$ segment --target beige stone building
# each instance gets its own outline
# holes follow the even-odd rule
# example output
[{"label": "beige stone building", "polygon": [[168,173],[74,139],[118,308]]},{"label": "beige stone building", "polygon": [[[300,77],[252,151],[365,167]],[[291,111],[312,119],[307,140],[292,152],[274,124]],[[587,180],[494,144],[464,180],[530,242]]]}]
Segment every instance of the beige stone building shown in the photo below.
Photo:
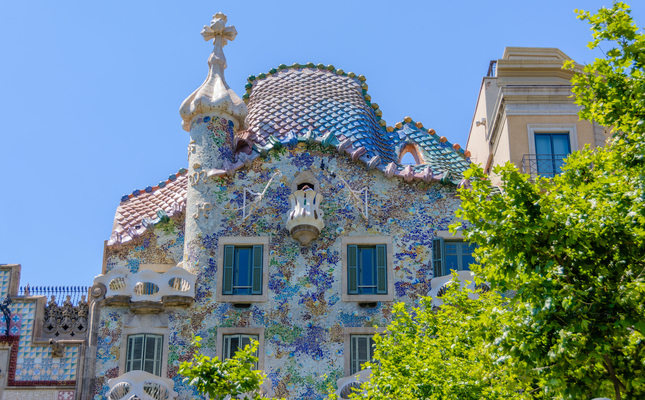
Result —
[{"label": "beige stone building", "polygon": [[558,173],[566,155],[587,145],[592,148],[603,145],[608,135],[602,127],[592,122],[579,120],[578,113],[579,107],[573,101],[570,80],[573,75],[572,71],[562,69],[563,63],[571,59],[558,48],[506,47],[501,59],[491,61],[487,74],[482,81],[472,121],[466,148],[470,152],[472,161],[481,164],[489,175],[494,185],[500,185],[500,179],[493,172],[493,167],[511,161],[523,172],[533,175],[552,176]]}]

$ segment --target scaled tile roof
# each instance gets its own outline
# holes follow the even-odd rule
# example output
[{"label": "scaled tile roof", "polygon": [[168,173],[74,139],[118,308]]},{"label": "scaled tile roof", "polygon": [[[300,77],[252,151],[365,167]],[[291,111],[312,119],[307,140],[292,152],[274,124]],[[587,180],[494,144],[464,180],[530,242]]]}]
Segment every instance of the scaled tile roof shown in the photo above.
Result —
[{"label": "scaled tile roof", "polygon": [[[241,132],[237,136],[253,144],[253,150],[238,153],[236,163],[225,162],[223,168],[208,171],[208,176],[231,175],[264,153],[283,146],[295,146],[300,142],[316,142],[326,146],[333,146],[341,153],[347,153],[354,161],[362,160],[370,170],[375,168],[384,172],[387,178],[398,177],[410,182],[415,179],[457,184],[470,163],[469,153],[436,134],[434,130],[424,128],[422,124],[407,117],[393,127],[387,126],[376,103],[372,103],[363,77],[327,66],[310,64],[305,65],[295,64],[289,67],[282,65],[266,74],[250,77],[243,97],[248,106],[247,131]],[[108,245],[126,242],[140,235],[150,226],[185,209],[187,188],[186,170],[182,168],[179,172],[157,186],[135,191],[123,197],[116,213],[113,230]],[[412,144],[422,158],[421,165],[403,165],[398,162],[402,150]]]},{"label": "scaled tile roof", "polygon": [[126,242],[139,236],[150,226],[170,217],[184,210],[186,205],[187,184],[188,180],[186,170],[182,168],[179,173],[170,175],[169,179],[153,187],[148,187],[142,190],[135,190],[132,194],[123,196],[121,202],[116,211],[112,232],[108,245]]},{"label": "scaled tile roof", "polygon": [[321,70],[313,68],[281,69],[263,79],[255,80],[249,99],[248,106],[249,113],[246,120],[249,131],[255,134],[258,144],[265,146],[270,135],[283,140],[290,132],[301,137],[311,130],[316,137],[323,137],[327,132],[331,132],[337,137],[343,135],[351,139],[354,147],[365,147],[370,158],[377,155],[383,160],[389,162],[396,161],[397,157],[393,151],[388,133],[379,126],[375,113],[364,99],[361,85],[358,79],[336,74],[326,69]]}]

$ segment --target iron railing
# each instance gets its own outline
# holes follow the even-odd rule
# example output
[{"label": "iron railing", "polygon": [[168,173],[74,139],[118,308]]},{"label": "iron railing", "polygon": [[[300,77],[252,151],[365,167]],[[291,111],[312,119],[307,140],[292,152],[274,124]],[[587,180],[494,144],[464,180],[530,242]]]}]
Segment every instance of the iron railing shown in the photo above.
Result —
[{"label": "iron railing", "polygon": [[63,305],[69,294],[70,297],[70,302],[75,306],[77,305],[82,296],[87,296],[89,288],[88,286],[35,286],[31,287],[28,285],[19,287],[18,296],[46,296],[49,302],[51,296],[55,296],[56,302],[59,305]]},{"label": "iron railing", "polygon": [[524,154],[522,161],[523,172],[529,174],[534,178],[540,176],[549,178],[553,177],[561,172],[561,168],[564,164],[564,159],[568,157],[569,154]]}]

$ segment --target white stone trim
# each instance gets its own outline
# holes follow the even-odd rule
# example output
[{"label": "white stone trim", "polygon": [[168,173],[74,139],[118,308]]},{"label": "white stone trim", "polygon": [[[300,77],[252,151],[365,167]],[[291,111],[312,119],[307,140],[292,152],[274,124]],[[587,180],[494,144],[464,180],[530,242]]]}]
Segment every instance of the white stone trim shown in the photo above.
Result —
[{"label": "white stone trim", "polygon": [[437,231],[436,234],[437,237],[443,238],[446,240],[462,240],[464,239],[463,232],[459,231],[454,234],[449,231]]},{"label": "white stone trim", "polygon": [[527,124],[528,139],[529,147],[529,154],[536,154],[535,143],[535,133],[569,133],[570,151],[573,152],[578,150],[578,145],[576,124]]}]

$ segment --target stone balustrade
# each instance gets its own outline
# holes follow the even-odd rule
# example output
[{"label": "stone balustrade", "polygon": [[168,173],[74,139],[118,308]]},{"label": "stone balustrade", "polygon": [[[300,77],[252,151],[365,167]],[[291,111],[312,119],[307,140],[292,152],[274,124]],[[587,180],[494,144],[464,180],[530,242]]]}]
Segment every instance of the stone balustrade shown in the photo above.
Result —
[{"label": "stone balustrade", "polygon": [[320,208],[323,197],[314,190],[309,189],[305,191],[299,189],[289,196],[291,207],[287,217],[286,228],[290,231],[291,235],[303,245],[308,245],[312,240],[316,239],[325,225],[323,219],[324,214]]},{"label": "stone balustrade", "polygon": [[336,395],[341,399],[349,399],[349,395],[354,392],[364,383],[370,381],[372,372],[370,368],[367,368],[360,371],[353,375],[346,377],[337,380],[337,388]]},{"label": "stone balustrade", "polygon": [[106,274],[97,276],[94,280],[94,284],[101,284],[105,286],[106,290],[105,297],[125,296],[129,297],[131,302],[156,302],[161,301],[163,297],[170,296],[175,296],[195,298],[195,285],[197,276],[180,267],[174,267],[164,273],[160,273],[149,270],[143,270],[133,274],[128,268],[122,267],[116,267]]},{"label": "stone balustrade", "polygon": [[137,370],[129,372],[116,378],[108,380],[109,391],[106,397],[110,400],[127,400],[131,399],[150,400],[168,400],[177,398],[178,394],[174,389],[174,380],[167,378],[163,378],[144,371]]},{"label": "stone balustrade", "polygon": [[[431,289],[427,296],[432,297],[432,307],[440,307],[443,303],[441,298],[446,291],[451,285],[457,283],[453,281],[453,275],[449,274],[441,277],[433,278],[431,281]],[[458,271],[457,273],[459,280],[460,289],[462,290],[467,287],[469,289],[475,292],[478,290],[485,291],[489,290],[488,284],[477,285],[475,284],[474,273],[471,271]],[[469,293],[469,299],[479,299],[479,294],[477,293]]]}]

